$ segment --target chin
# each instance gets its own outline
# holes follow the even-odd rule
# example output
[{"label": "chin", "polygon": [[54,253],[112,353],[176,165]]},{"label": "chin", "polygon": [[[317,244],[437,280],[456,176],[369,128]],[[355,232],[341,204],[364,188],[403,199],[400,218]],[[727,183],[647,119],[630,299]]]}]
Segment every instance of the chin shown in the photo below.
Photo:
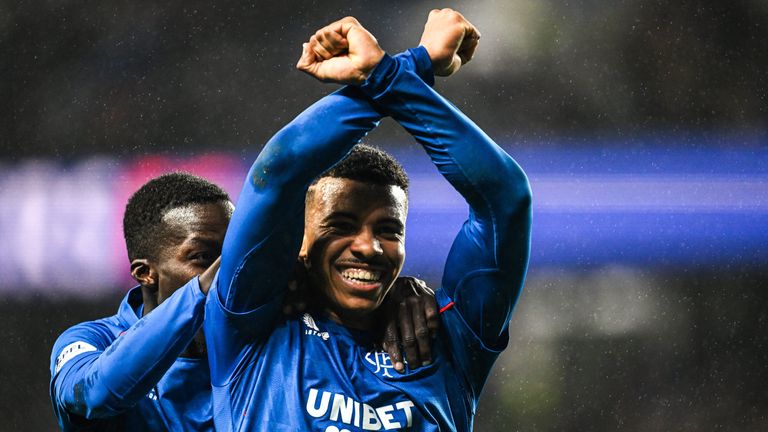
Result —
[{"label": "chin", "polygon": [[364,315],[368,313],[372,313],[380,306],[381,302],[379,302],[367,299],[354,299],[343,302],[338,303],[341,308],[348,313],[359,315]]}]

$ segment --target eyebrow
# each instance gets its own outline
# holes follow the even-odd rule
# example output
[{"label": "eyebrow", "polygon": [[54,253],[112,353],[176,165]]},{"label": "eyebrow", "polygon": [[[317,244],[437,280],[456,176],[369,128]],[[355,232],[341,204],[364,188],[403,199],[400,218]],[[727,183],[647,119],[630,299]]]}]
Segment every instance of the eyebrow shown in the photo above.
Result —
[{"label": "eyebrow", "polygon": [[[335,219],[347,219],[355,221],[358,219],[353,213],[341,211],[337,211],[330,214],[321,221],[326,222],[331,221]],[[389,223],[397,225],[401,229],[405,227],[404,223],[399,219],[395,217],[386,217],[378,223]]]},{"label": "eyebrow", "polygon": [[186,243],[195,243],[214,248],[220,248],[221,246],[220,242],[216,240],[199,236],[195,236],[187,240]]},{"label": "eyebrow", "polygon": [[339,211],[335,211],[323,218],[324,221],[330,220],[336,218],[344,218],[348,219],[357,220],[357,219],[356,215],[350,212]]}]

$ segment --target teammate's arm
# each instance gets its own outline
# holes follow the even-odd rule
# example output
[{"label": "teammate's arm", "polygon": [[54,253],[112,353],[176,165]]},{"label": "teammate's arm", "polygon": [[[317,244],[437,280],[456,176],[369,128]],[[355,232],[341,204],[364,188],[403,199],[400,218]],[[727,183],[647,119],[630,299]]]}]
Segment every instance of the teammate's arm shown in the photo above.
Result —
[{"label": "teammate's arm", "polygon": [[58,417],[75,415],[85,419],[112,417],[132,407],[152,389],[193,339],[202,324],[205,299],[205,292],[210,284],[210,276],[217,268],[215,263],[207,272],[183,286],[151,312],[139,320],[114,341],[108,330],[93,323],[83,323],[65,332],[57,341],[52,352],[51,365],[51,397]]}]

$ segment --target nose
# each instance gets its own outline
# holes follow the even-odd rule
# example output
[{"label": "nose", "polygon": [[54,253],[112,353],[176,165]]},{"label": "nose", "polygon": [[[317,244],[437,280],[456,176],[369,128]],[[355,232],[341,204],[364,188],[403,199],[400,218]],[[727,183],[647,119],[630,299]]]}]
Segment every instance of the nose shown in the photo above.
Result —
[{"label": "nose", "polygon": [[379,240],[370,229],[362,229],[356,236],[350,248],[352,253],[358,258],[363,259],[369,259],[384,254]]}]

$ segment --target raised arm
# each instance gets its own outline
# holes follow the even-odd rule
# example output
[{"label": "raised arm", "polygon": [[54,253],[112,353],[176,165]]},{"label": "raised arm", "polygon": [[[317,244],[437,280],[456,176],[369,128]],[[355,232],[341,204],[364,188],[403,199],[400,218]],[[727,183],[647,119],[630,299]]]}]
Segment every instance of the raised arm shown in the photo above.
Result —
[{"label": "raised arm", "polygon": [[[245,314],[279,301],[292,275],[302,238],[304,202],[306,191],[314,178],[343,158],[364,135],[376,126],[381,116],[356,89],[345,87],[313,104],[277,133],[266,145],[250,169],[244,184],[224,241],[221,268],[216,289],[221,305],[232,314]],[[361,50],[348,53],[361,75],[366,75],[374,68],[382,54],[360,44]],[[314,41],[305,45],[300,63],[308,63],[321,54]],[[267,321],[278,312],[280,308],[271,308],[269,312],[258,315]],[[366,41],[366,37],[355,30],[349,37]]]},{"label": "raised arm", "polygon": [[[248,314],[267,304],[275,304],[266,316],[276,316],[279,301],[292,275],[302,236],[305,193],[314,178],[341,160],[362,137],[377,125],[382,116],[356,87],[344,87],[313,104],[277,133],[267,144],[251,168],[244,184],[225,239],[221,270],[218,277],[217,294],[222,306],[234,315]],[[325,69],[353,65],[359,72],[358,79],[364,79],[373,71],[383,54],[375,39],[353,19],[345,18],[317,32],[305,46],[298,67],[303,70],[317,67],[322,62]],[[433,80],[431,64],[428,54],[422,47],[396,56],[403,62],[404,68],[417,74],[429,83]],[[335,56],[345,50],[345,61],[332,65],[316,60]],[[340,32],[338,40],[328,40],[337,32],[328,30],[332,27]]]},{"label": "raised arm", "polygon": [[[361,87],[384,112],[390,115],[412,134],[425,149],[440,172],[466,199],[470,208],[469,217],[456,237],[446,263],[442,287],[466,322],[486,346],[493,347],[505,342],[506,331],[511,312],[522,288],[529,256],[531,193],[526,175],[514,160],[466,116],[412,73],[399,73],[400,61],[385,56],[378,67],[387,70],[392,77],[391,92],[378,92],[374,86],[365,85]],[[450,60],[433,64],[436,70],[444,69],[448,75],[471,58],[479,36],[474,27],[457,12],[449,10],[431,12],[424,34],[432,34],[438,29],[446,34],[442,40],[453,41],[443,55]],[[427,45],[428,50],[437,48]]]},{"label": "raised arm", "polygon": [[202,325],[205,297],[196,278],[186,284],[151,312],[131,325],[129,329],[115,339],[107,324],[83,323],[68,330],[56,341],[51,358],[51,396],[56,414],[62,427],[64,419],[92,419],[112,417],[132,407],[154,387],[188,345]]}]

